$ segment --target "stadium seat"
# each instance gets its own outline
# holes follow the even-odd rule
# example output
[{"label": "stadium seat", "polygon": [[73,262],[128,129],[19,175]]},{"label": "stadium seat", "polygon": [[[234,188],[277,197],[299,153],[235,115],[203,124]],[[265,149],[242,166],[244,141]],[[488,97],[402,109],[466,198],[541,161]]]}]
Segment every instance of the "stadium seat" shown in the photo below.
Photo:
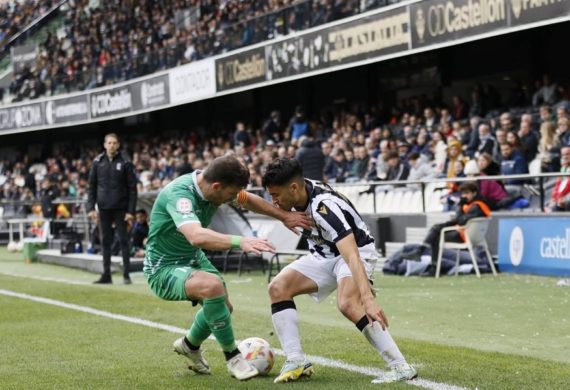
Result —
[{"label": "stadium seat", "polygon": [[[474,248],[479,247],[483,248],[494,276],[498,275],[497,274],[485,237],[489,226],[490,218],[474,218],[469,220],[464,228],[452,226],[443,228],[440,235],[439,248],[435,277],[439,279],[443,252],[445,248],[457,250],[456,259],[456,265],[455,269],[457,274],[459,264],[460,250],[464,249],[468,249],[476,275],[480,278],[480,274],[475,253]],[[445,233],[451,231],[458,231],[458,229],[464,229],[465,237],[465,242],[461,243],[451,242],[445,242]]]}]

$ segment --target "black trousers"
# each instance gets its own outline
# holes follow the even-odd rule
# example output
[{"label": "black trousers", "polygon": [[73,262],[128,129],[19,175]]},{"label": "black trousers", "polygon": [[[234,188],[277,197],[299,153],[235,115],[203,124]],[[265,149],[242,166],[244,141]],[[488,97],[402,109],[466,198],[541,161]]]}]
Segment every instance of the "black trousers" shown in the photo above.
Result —
[{"label": "black trousers", "polygon": [[125,218],[126,210],[112,210],[99,210],[100,223],[101,239],[103,259],[103,276],[111,277],[111,247],[113,242],[114,236],[113,221],[115,224],[115,228],[119,236],[123,261],[123,270],[124,277],[129,277],[130,257],[129,238],[127,230],[127,224],[124,219]]},{"label": "black trousers", "polygon": [[[446,223],[440,223],[442,224],[437,224],[431,227],[429,232],[424,240],[424,244],[429,245],[432,250],[432,263],[436,265],[439,252],[439,243],[441,231],[444,227],[453,226],[452,224]],[[451,231],[445,233],[445,242],[456,242],[461,243],[463,241],[458,231]]]}]

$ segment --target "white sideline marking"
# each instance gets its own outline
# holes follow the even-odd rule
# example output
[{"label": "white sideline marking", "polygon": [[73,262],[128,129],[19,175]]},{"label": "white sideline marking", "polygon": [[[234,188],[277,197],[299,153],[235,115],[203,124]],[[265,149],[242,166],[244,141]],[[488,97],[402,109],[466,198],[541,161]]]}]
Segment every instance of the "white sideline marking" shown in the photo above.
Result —
[{"label": "white sideline marking", "polygon": [[[187,330],[182,328],[133,317],[117,314],[96,309],[90,307],[73,304],[42,297],[0,289],[0,295],[18,298],[51,305],[74,310],[107,318],[118,320],[178,334],[186,334]],[[380,376],[386,372],[377,368],[357,366],[340,361],[313,355],[306,355],[311,362],[327,367],[338,368],[357,373],[369,376]],[[416,379],[411,381],[407,381],[408,384],[428,389],[437,390],[466,390],[466,388],[448,384],[435,382],[424,379]],[[279,355],[284,356],[283,350],[274,348],[275,353]],[[213,339],[212,335],[209,339]]]},{"label": "white sideline marking", "polygon": [[13,277],[27,278],[37,280],[55,282],[74,285],[89,285],[93,283],[84,282],[60,278],[50,277],[44,277],[28,275],[19,274],[7,272],[0,272],[0,275],[12,276]]}]

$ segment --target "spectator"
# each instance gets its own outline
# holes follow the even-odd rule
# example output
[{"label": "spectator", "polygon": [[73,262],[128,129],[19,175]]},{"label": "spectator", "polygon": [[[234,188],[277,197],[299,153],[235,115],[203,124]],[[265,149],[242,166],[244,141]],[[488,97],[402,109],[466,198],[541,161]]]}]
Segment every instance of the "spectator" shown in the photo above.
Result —
[{"label": "spectator", "polygon": [[535,93],[532,98],[532,105],[537,106],[540,104],[545,104],[552,105],[556,103],[558,98],[557,93],[557,85],[551,82],[549,74],[544,74],[542,79],[542,83],[539,89]]},{"label": "spectator", "polygon": [[479,142],[475,156],[485,153],[492,154],[496,146],[496,140],[491,133],[491,127],[487,124],[484,123],[479,125]]},{"label": "spectator", "polygon": [[[50,178],[47,175],[42,181],[40,194],[41,198],[41,205],[42,213],[43,217],[52,220],[56,219],[56,207],[53,201],[59,197],[59,192],[56,186],[54,186]],[[54,231],[52,228],[52,232]]]},{"label": "spectator", "polygon": [[559,166],[560,157],[558,140],[556,136],[556,128],[553,122],[549,121],[546,121],[541,124],[540,131],[541,136],[538,148],[538,157],[541,162],[541,172],[555,172],[559,170],[560,164]]},{"label": "spectator", "polygon": [[518,132],[518,136],[522,144],[524,150],[523,155],[526,161],[528,162],[532,161],[535,157],[538,151],[538,139],[531,127],[531,123],[527,121],[521,121],[520,127]]},{"label": "spectator", "polygon": [[[105,136],[104,145],[105,151],[97,156],[93,162],[89,175],[89,191],[88,202],[86,207],[91,217],[99,215],[99,224],[101,229],[103,260],[103,272],[101,276],[95,283],[104,284],[112,283],[111,272],[111,247],[113,240],[113,231],[112,227],[113,222],[120,238],[123,261],[123,284],[131,284],[131,280],[129,275],[130,257],[129,243],[126,222],[132,222],[137,198],[136,177],[133,164],[123,153],[119,152],[120,145],[118,135],[111,133]],[[98,214],[95,208],[96,204],[98,208]]]},{"label": "spectator", "polygon": [[245,126],[243,122],[238,122],[236,125],[236,130],[234,136],[234,145],[236,146],[240,146],[247,149],[251,144],[251,139],[249,133],[246,131]]},{"label": "spectator", "polygon": [[562,118],[558,120],[558,126],[557,130],[558,138],[558,143],[562,146],[570,146],[570,119],[566,118]]},{"label": "spectator", "polygon": [[301,147],[296,151],[295,158],[302,167],[305,177],[314,180],[323,181],[323,174],[325,166],[325,156],[315,140],[309,137],[302,137],[299,141]]},{"label": "spectator", "polygon": [[397,151],[390,151],[387,155],[386,160],[388,167],[386,181],[403,181],[407,179],[409,175],[409,168],[406,163],[402,162],[399,155]]},{"label": "spectator", "polygon": [[[487,180],[479,180],[475,183],[479,186],[479,193],[492,210],[497,210],[502,208],[506,208],[512,204],[515,198],[509,196],[500,182],[488,178]],[[467,177],[476,177],[485,176],[485,174],[480,172],[478,163],[474,160],[470,160],[465,167],[464,172]]]},{"label": "spectator", "polygon": [[[523,158],[521,153],[513,148],[509,143],[504,143],[506,144],[501,145],[501,153],[502,157],[501,161],[500,170],[501,175],[516,175],[527,174],[529,173],[528,166],[527,162]],[[527,181],[523,179],[509,179],[505,180],[505,185],[519,185],[523,184]]]},{"label": "spectator", "polygon": [[300,137],[305,136],[310,136],[310,131],[309,124],[305,116],[304,111],[301,106],[297,106],[295,110],[295,115],[291,118],[289,126],[290,137],[292,142],[297,142]]},{"label": "spectator", "polygon": [[453,118],[456,120],[462,120],[466,118],[469,112],[469,108],[467,104],[458,96],[454,96],[453,99]]},{"label": "spectator", "polygon": [[270,117],[266,122],[263,127],[262,131],[265,138],[265,140],[271,140],[274,142],[279,142],[283,140],[283,134],[284,130],[283,126],[281,122],[281,115],[279,111],[275,110],[271,112]]},{"label": "spectator", "polygon": [[132,227],[131,232],[131,254],[135,257],[144,257],[144,251],[149,231],[149,226],[147,221],[148,217],[146,212],[143,208],[136,211],[135,217],[135,221]]},{"label": "spectator", "polygon": [[[416,152],[412,152],[408,157],[408,162],[410,166],[410,172],[408,177],[408,181],[428,180],[432,178],[436,177],[436,173],[431,163],[425,155],[421,155]],[[407,184],[407,187],[417,189],[421,188],[420,184],[415,183]]]},{"label": "spectator", "polygon": [[[552,192],[551,199],[547,207],[547,210],[552,211],[570,211],[570,176],[557,177],[557,179],[554,188]],[[561,157],[560,162],[561,166],[560,171],[562,173],[570,173],[570,146],[564,146],[561,150]]]},{"label": "spectator", "polygon": [[[424,247],[431,247],[432,265],[428,271],[429,275],[435,275],[435,267],[439,252],[439,243],[441,231],[444,227],[456,226],[458,227],[466,225],[468,221],[474,218],[485,217],[489,217],[491,213],[489,206],[480,196],[478,187],[475,183],[467,182],[462,184],[460,188],[461,198],[455,217],[446,222],[432,226],[422,245],[418,249],[405,255],[407,259],[419,259],[420,255],[424,252]],[[445,241],[450,242],[465,242],[464,230],[458,230],[445,233]]]}]

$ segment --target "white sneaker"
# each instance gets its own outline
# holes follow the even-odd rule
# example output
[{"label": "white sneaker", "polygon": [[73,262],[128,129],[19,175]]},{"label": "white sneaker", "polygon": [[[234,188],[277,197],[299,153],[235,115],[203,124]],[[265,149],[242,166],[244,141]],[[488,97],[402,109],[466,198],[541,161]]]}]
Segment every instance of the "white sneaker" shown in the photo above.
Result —
[{"label": "white sneaker", "polygon": [[392,367],[390,371],[372,381],[373,384],[390,383],[400,381],[404,381],[414,379],[417,377],[417,370],[412,366],[407,363],[402,363],[396,365]]},{"label": "white sneaker", "polygon": [[232,376],[239,380],[246,380],[256,376],[259,374],[258,370],[252,366],[243,358],[241,354],[239,354],[227,361],[227,366],[228,370]]},{"label": "white sneaker", "polygon": [[274,383],[278,383],[285,382],[294,381],[298,379],[302,376],[310,376],[314,373],[313,367],[306,357],[298,360],[287,360],[281,370],[280,374],[275,378]]},{"label": "white sneaker", "polygon": [[184,337],[178,339],[173,343],[173,347],[175,352],[188,358],[189,359],[188,368],[193,371],[200,374],[211,374],[210,368],[206,360],[202,356],[200,349],[195,351],[190,349],[184,342]]}]

